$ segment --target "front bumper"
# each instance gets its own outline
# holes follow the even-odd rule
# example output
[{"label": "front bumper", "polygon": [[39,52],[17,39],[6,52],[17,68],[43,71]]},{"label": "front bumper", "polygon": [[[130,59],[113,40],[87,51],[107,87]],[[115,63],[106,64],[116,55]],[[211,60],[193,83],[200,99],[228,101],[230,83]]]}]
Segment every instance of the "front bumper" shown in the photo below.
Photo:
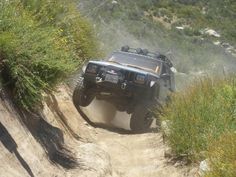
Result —
[{"label": "front bumper", "polygon": [[111,93],[111,95],[116,96],[114,95],[121,96],[131,97],[134,96],[140,96],[140,97],[145,95],[145,93],[149,91],[150,87],[145,84],[137,84],[131,81],[120,81],[120,80],[116,83],[112,83],[104,80],[104,78],[93,75],[87,74],[85,75],[84,76],[84,80],[86,84],[96,92],[99,93],[103,92],[107,93]]}]

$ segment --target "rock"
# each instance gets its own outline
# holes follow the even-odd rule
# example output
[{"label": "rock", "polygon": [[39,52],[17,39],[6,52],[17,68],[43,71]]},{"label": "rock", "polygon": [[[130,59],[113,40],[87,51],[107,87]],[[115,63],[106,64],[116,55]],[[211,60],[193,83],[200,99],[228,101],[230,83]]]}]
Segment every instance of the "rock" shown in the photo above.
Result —
[{"label": "rock", "polygon": [[203,7],[201,11],[201,12],[204,16],[207,12],[207,8],[205,7]]},{"label": "rock", "polygon": [[115,0],[114,0],[110,3],[114,4],[118,4],[119,3]]},{"label": "rock", "polygon": [[204,33],[209,35],[210,36],[217,37],[217,38],[221,37],[221,35],[215,31],[216,30],[206,28],[204,31]]},{"label": "rock", "polygon": [[218,46],[219,44],[220,46],[220,41],[216,41],[214,42],[213,43],[213,44]]},{"label": "rock", "polygon": [[164,132],[164,134],[169,135],[170,133],[169,125],[170,121],[168,120],[163,121],[161,123],[161,127]]},{"label": "rock", "polygon": [[234,47],[232,46],[230,46],[226,48],[226,51],[233,51],[234,49]]},{"label": "rock", "polygon": [[232,56],[236,57],[236,51],[230,54],[232,54]]},{"label": "rock", "polygon": [[199,176],[204,177],[207,171],[208,172],[210,170],[209,165],[209,163],[207,159],[205,160],[200,162],[199,169],[199,173],[198,171],[199,175]]},{"label": "rock", "polygon": [[163,142],[167,141],[166,140],[166,138],[170,133],[169,125],[170,121],[168,120],[164,121],[162,121],[161,124],[161,128],[163,132]]},{"label": "rock", "polygon": [[173,67],[170,68],[172,72],[177,73],[177,69]]},{"label": "rock", "polygon": [[230,47],[230,44],[228,43],[222,43],[221,46],[225,48],[226,48]]},{"label": "rock", "polygon": [[184,27],[182,26],[177,26],[176,29],[180,30],[184,30]]}]

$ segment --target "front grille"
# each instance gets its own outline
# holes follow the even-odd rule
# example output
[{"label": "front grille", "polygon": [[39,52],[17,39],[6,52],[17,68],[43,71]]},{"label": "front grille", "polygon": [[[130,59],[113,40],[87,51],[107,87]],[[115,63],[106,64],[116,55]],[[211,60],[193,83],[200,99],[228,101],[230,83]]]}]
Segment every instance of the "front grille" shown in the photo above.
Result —
[{"label": "front grille", "polygon": [[112,66],[108,66],[106,67],[99,67],[97,75],[98,76],[104,79],[106,74],[109,73],[109,74],[113,74],[113,73],[118,75],[120,79],[121,82],[127,80],[125,81],[132,82],[134,81],[137,74],[137,73],[130,71],[125,70]]},{"label": "front grille", "polygon": [[134,81],[136,74],[136,73],[128,71],[126,71],[125,74],[125,80],[130,81]]}]

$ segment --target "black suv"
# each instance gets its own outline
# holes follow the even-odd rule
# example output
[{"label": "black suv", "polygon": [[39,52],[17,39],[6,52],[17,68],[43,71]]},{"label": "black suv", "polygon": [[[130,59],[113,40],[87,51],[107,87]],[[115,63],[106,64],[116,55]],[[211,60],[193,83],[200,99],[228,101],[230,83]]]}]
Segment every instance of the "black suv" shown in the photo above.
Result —
[{"label": "black suv", "polygon": [[166,56],[159,53],[152,53],[145,49],[134,49],[127,46],[123,46],[120,51],[113,52],[111,56],[108,59],[99,61],[96,60],[87,62],[89,63],[83,67],[83,71],[78,80],[78,82],[73,94],[73,101],[76,107],[80,106],[85,107],[89,105],[94,98],[105,100],[111,103],[116,107],[118,111],[125,111],[131,115],[130,129],[134,131],[142,131],[150,127],[153,120],[153,116],[151,110],[154,106],[159,105],[167,100],[169,93],[175,90],[175,86],[174,73],[172,69],[172,63]]}]

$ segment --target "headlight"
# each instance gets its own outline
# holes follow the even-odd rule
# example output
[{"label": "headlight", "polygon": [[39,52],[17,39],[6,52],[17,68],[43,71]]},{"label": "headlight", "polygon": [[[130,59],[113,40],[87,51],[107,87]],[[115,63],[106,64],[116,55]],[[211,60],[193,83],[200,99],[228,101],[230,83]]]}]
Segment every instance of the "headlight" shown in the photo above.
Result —
[{"label": "headlight", "polygon": [[137,74],[135,78],[135,83],[142,84],[146,83],[145,82],[145,78],[146,76],[142,74]]},{"label": "headlight", "polygon": [[94,64],[89,64],[86,70],[86,72],[96,74],[97,72],[98,66]]}]

